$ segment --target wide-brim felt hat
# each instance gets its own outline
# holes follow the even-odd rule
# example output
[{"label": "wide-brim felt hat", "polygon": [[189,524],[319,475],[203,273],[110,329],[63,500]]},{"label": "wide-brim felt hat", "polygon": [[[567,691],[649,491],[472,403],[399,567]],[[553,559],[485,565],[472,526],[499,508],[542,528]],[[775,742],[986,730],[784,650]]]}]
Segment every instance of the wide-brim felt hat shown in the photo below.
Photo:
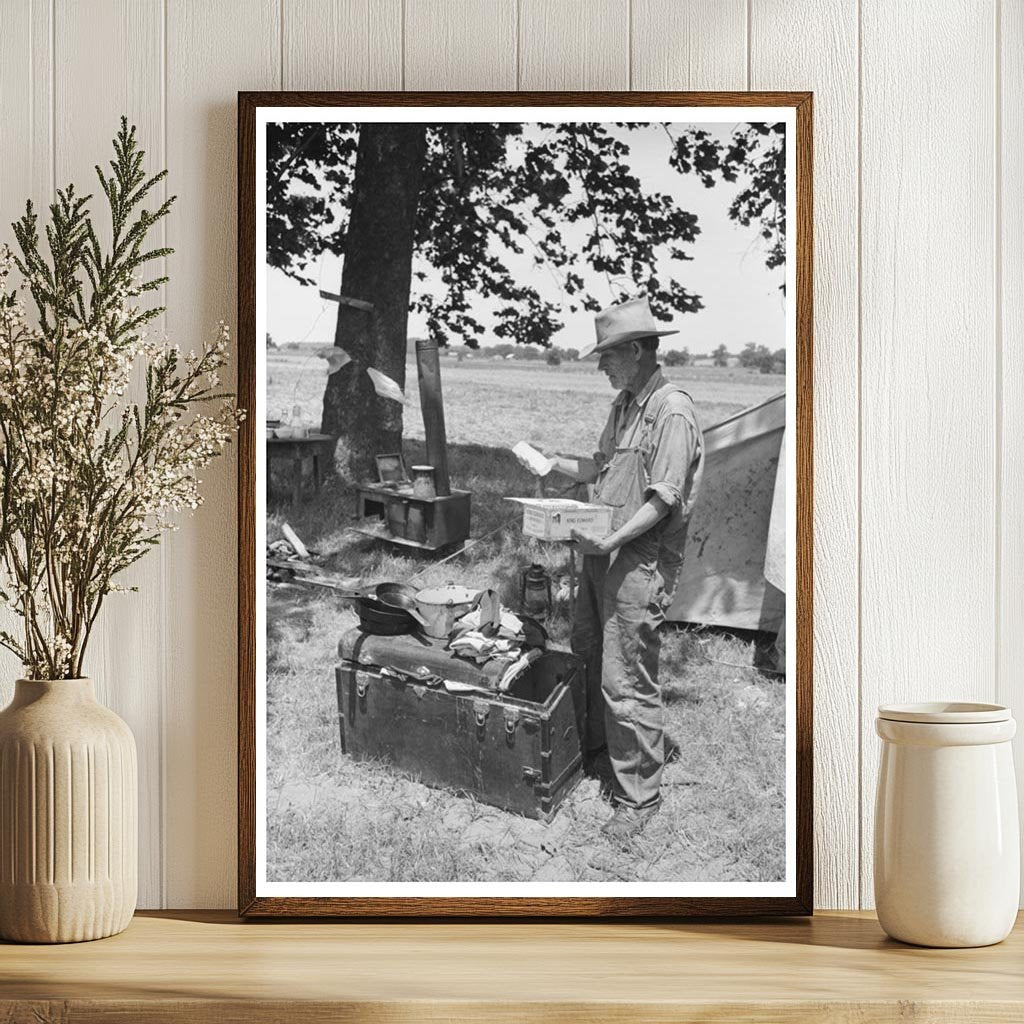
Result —
[{"label": "wide-brim felt hat", "polygon": [[590,352],[601,352],[631,341],[649,337],[658,337],[677,334],[679,330],[669,329],[660,329],[654,317],[647,296],[642,296],[610,307],[598,313],[595,318],[596,342]]}]

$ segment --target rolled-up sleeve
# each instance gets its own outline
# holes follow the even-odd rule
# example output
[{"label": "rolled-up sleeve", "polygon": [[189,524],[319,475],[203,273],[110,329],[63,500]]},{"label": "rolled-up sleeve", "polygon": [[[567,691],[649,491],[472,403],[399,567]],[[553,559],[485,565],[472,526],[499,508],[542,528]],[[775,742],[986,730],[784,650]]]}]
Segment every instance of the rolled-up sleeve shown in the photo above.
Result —
[{"label": "rolled-up sleeve", "polygon": [[679,506],[685,498],[685,491],[689,482],[690,470],[698,449],[697,427],[692,417],[684,412],[668,412],[661,420],[654,433],[648,468],[650,483],[645,492],[645,499],[657,495],[670,509]]}]

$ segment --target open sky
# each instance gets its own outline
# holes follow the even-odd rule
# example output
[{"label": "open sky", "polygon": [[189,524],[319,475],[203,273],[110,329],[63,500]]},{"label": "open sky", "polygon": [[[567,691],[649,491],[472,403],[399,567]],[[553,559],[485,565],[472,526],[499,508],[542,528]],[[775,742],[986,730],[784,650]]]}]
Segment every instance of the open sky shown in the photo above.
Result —
[{"label": "open sky", "polygon": [[[733,353],[751,341],[775,350],[785,346],[783,268],[768,270],[764,265],[764,252],[755,225],[746,229],[726,216],[730,202],[743,183],[721,183],[707,190],[695,175],[683,175],[669,166],[670,140],[660,125],[649,125],[640,130],[621,131],[621,137],[630,147],[629,163],[645,189],[670,194],[681,207],[697,215],[701,233],[687,250],[694,260],[658,269],[662,275],[666,270],[701,297],[705,308],[696,313],[680,314],[672,325],[680,334],[662,339],[662,349],[687,348],[694,354],[707,353],[722,343]],[[267,269],[267,328],[276,343],[303,342],[324,345],[333,343],[337,306],[318,297],[319,287],[336,292],[340,287],[342,260],[326,254],[307,273],[318,280],[318,286],[304,286],[275,269]],[[593,314],[584,312],[572,313],[565,309],[563,330],[552,340],[555,345],[582,349],[593,341]],[[544,297],[557,303],[561,298],[548,268],[536,267],[529,255],[508,257],[515,274],[535,285]],[[604,306],[616,300],[603,276],[582,272],[593,296]],[[700,126],[715,135],[727,139],[735,124],[705,123]],[[413,313],[409,323],[409,336],[425,333],[423,321]],[[541,131],[535,126],[527,126],[527,134]]]}]

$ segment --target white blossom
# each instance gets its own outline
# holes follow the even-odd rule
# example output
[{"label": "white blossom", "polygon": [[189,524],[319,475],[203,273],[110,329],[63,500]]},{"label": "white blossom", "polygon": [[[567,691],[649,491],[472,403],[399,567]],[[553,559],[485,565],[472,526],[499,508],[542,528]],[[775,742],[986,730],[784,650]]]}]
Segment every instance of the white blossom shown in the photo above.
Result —
[{"label": "white blossom", "polygon": [[[174,514],[196,510],[201,502],[198,473],[225,449],[242,418],[232,399],[220,398],[214,409],[203,408],[220,384],[219,372],[227,360],[229,337],[226,323],[219,323],[213,342],[183,356],[178,345],[140,330],[126,334],[116,328],[139,315],[131,300],[141,292],[137,284],[117,290],[100,325],[61,324],[61,330],[44,330],[29,321],[21,283],[14,284],[14,255],[5,247],[0,248],[0,493],[6,495],[0,532],[0,601],[20,613],[26,630],[20,649],[36,652],[25,668],[35,676],[67,667],[80,655],[84,622],[106,594],[126,592],[113,578],[150,548],[147,539],[177,527]],[[72,598],[78,586],[88,596],[84,604]]]}]

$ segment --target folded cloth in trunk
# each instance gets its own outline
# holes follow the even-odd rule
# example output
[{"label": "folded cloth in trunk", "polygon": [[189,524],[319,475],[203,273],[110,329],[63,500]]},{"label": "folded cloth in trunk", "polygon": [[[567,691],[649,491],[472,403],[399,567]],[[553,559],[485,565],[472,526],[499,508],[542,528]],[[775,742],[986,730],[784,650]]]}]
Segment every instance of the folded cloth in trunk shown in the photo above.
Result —
[{"label": "folded cloth in trunk", "polygon": [[423,677],[430,675],[496,690],[508,666],[508,662],[479,663],[459,657],[446,649],[447,640],[424,637],[422,641],[409,635],[389,636],[376,636],[352,630],[343,635],[339,643],[339,654],[342,659],[358,662],[363,665],[376,665],[391,668],[410,676]]}]

